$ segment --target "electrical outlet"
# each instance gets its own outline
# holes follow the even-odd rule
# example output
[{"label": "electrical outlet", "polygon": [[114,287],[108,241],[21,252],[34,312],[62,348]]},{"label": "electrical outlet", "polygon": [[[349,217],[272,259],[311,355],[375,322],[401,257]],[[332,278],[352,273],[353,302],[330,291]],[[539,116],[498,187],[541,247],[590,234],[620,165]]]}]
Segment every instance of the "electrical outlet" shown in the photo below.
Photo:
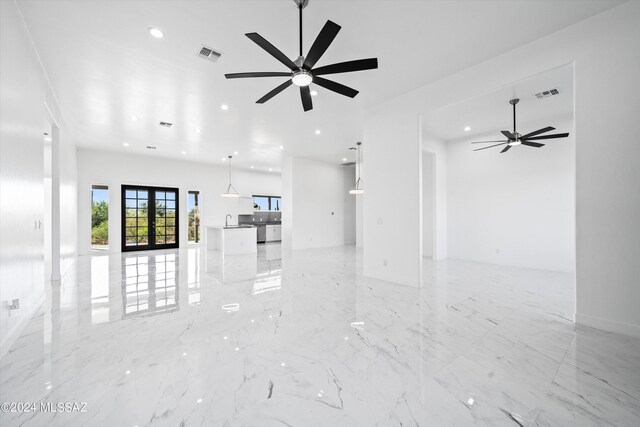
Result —
[{"label": "electrical outlet", "polygon": [[383,217],[378,217],[377,220],[377,224],[379,225],[383,225]]},{"label": "electrical outlet", "polygon": [[388,264],[387,260],[385,258],[382,263],[385,268]]},{"label": "electrical outlet", "polygon": [[498,248],[496,248],[495,253],[499,255],[500,253],[500,249]]}]

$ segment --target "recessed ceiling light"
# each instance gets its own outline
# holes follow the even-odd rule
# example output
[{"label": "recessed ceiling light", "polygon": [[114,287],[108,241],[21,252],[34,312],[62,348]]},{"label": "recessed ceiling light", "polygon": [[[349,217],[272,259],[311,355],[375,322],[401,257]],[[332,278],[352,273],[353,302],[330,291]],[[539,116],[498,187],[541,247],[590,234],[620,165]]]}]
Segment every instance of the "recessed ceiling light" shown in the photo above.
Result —
[{"label": "recessed ceiling light", "polygon": [[164,36],[163,32],[159,29],[154,27],[152,27],[148,28],[148,30],[151,35],[156,38],[163,38]]},{"label": "recessed ceiling light", "polygon": [[254,166],[250,166],[251,169],[254,169]]},{"label": "recessed ceiling light", "polygon": [[342,161],[345,162],[347,161],[347,158],[342,158]]},{"label": "recessed ceiling light", "polygon": [[315,130],[315,134],[317,135],[321,134],[321,131],[319,130]]},{"label": "recessed ceiling light", "polygon": [[225,158],[222,158],[222,161],[226,161],[227,160],[226,156]]},{"label": "recessed ceiling light", "polygon": [[197,128],[193,130],[195,131],[193,132],[197,133],[201,133],[201,130]]},{"label": "recessed ceiling light", "polygon": [[234,155],[238,156],[236,155],[238,155],[240,154],[236,151],[235,150]]},{"label": "recessed ceiling light", "polygon": [[268,169],[270,172],[274,170],[271,168]]},{"label": "recessed ceiling light", "polygon": [[181,154],[185,155],[188,153],[186,151],[182,151]]},{"label": "recessed ceiling light", "polygon": [[138,117],[134,115],[132,115],[128,118],[130,118],[130,120],[134,121],[138,121]]},{"label": "recessed ceiling light", "polygon": [[52,140],[52,138],[51,137],[47,135],[47,136],[44,137],[44,140],[48,142],[51,142]]},{"label": "recessed ceiling light", "polygon": [[315,90],[311,90],[310,93],[312,96],[317,96],[318,94],[319,93]]},{"label": "recessed ceiling light", "polygon": [[464,126],[464,131],[468,132],[469,130],[470,132],[471,128],[470,126],[466,126],[465,128]]},{"label": "recessed ceiling light", "polygon": [[284,146],[282,144],[280,147],[281,150],[284,150]]},{"label": "recessed ceiling light", "polygon": [[129,143],[125,142],[122,144],[124,147],[129,147]]},{"label": "recessed ceiling light", "polygon": [[229,108],[227,104],[222,104],[220,107],[221,109],[226,111],[226,110],[230,109]]}]

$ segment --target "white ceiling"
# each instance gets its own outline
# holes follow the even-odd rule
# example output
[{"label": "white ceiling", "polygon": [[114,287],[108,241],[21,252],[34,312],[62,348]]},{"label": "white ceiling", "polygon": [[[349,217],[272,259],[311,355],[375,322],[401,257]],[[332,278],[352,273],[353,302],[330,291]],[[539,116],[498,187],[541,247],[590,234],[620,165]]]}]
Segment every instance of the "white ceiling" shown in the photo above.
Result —
[{"label": "white ceiling", "polygon": [[[430,112],[422,117],[423,133],[443,141],[467,140],[473,141],[477,135],[495,134],[496,140],[504,139],[500,133],[501,129],[512,131],[513,124],[512,109],[509,100],[515,98],[521,99],[517,105],[517,129],[522,135],[537,129],[530,128],[529,124],[537,124],[547,121],[546,125],[553,126],[553,120],[571,118],[573,111],[573,67],[568,65],[532,77],[484,95],[464,100]],[[545,98],[539,99],[534,94],[553,88],[557,88],[560,94]],[[467,126],[471,127],[470,131],[463,130]]]},{"label": "white ceiling", "polygon": [[[468,67],[615,6],[623,0],[387,1],[311,0],[304,14],[304,46],[305,53],[328,18],[342,26],[342,30],[317,65],[377,56],[380,69],[331,77],[362,92],[353,100],[317,87],[313,111],[303,113],[298,91],[291,87],[262,106],[254,102],[284,80],[280,78],[225,80],[223,73],[250,71],[286,71],[283,66],[243,35],[256,31],[293,59],[298,55],[297,11],[291,0],[225,1],[139,1],[17,0],[67,121],[71,126],[78,146],[218,163],[226,155],[238,150],[237,166],[279,170],[283,155],[298,155],[339,163],[346,157],[353,161],[354,154],[346,149],[361,137],[362,109]],[[195,56],[202,43],[225,53],[217,64]],[[160,28],[166,36],[161,40],[151,38],[146,29],[150,27]],[[175,123],[172,129],[158,127],[159,120]],[[146,149],[147,144],[159,147],[153,152]],[[222,103],[230,105],[228,112],[220,109]],[[139,116],[139,121],[128,120],[131,115]]]}]

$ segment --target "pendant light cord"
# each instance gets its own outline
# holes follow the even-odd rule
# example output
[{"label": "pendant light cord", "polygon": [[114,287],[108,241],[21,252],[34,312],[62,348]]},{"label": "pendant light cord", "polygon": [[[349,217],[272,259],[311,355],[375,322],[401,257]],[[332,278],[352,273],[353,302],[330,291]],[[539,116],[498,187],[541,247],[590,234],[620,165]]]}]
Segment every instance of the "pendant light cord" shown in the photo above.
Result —
[{"label": "pendant light cord", "polygon": [[360,146],[358,143],[357,150],[357,161],[358,159],[357,168],[357,181],[361,180],[360,179]]}]

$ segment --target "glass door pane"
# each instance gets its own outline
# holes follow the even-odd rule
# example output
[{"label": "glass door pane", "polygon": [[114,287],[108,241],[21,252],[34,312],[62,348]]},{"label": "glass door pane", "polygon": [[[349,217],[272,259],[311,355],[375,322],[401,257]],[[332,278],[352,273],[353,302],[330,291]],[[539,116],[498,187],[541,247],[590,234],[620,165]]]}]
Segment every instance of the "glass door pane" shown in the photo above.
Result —
[{"label": "glass door pane", "polygon": [[123,212],[122,237],[122,251],[170,248],[178,247],[178,189],[132,186],[122,186],[122,208]]}]

